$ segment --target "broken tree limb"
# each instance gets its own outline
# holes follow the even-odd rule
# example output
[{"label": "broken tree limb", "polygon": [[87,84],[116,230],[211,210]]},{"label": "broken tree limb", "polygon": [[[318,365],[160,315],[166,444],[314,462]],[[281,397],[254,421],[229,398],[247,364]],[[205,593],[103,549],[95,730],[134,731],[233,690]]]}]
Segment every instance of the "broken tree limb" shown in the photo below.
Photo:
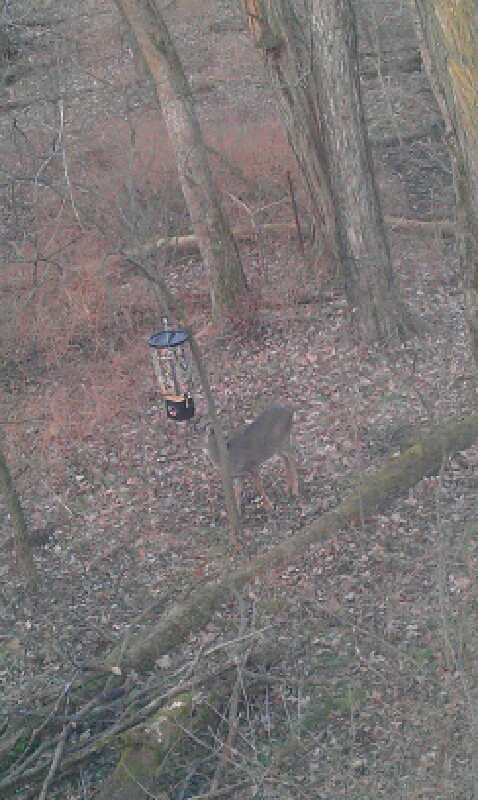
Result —
[{"label": "broken tree limb", "polygon": [[[200,253],[196,236],[192,234],[187,234],[182,236],[161,238],[154,242],[146,243],[143,248],[127,251],[127,255],[133,257],[144,257],[152,253],[157,248],[171,248],[183,255]],[[385,223],[392,229],[403,229],[454,232],[456,224],[451,220],[446,219],[440,220],[421,220],[385,215]],[[261,225],[260,229],[262,233],[278,236],[284,235],[297,236],[297,228],[295,223],[272,223]],[[257,230],[246,226],[233,229],[233,234],[236,241],[250,242],[257,240]],[[306,236],[306,232],[302,231],[302,235]]]}]

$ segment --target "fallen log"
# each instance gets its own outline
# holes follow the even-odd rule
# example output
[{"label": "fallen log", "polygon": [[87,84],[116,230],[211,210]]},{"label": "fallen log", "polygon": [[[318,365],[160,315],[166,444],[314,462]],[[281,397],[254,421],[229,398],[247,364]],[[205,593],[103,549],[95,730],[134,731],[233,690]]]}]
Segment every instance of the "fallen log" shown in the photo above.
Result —
[{"label": "fallen log", "polygon": [[[167,611],[157,622],[115,650],[98,665],[99,677],[85,682],[84,674],[74,682],[75,711],[69,722],[90,724],[89,713],[95,711],[92,719],[98,720],[101,708],[114,712],[119,701],[123,710],[104,731],[100,730],[83,743],[69,748],[58,768],[58,778],[63,777],[93,756],[107,744],[114,744],[125,731],[137,729],[139,725],[159,711],[162,725],[168,707],[177,708],[171,701],[181,693],[190,693],[192,687],[188,681],[173,687],[162,686],[161,675],[157,686],[145,687],[144,699],[137,696],[138,686],[133,671],[145,673],[154,667],[155,661],[205,626],[221,603],[228,603],[237,591],[271,568],[285,565],[308,550],[312,543],[323,542],[348,524],[358,522],[362,512],[365,518],[386,510],[422,478],[439,472],[444,459],[469,448],[478,438],[478,413],[463,420],[452,420],[410,447],[400,456],[390,458],[378,473],[366,477],[359,490],[354,490],[342,504],[268,552],[248,562],[246,566],[230,572],[218,583],[201,586]],[[37,796],[39,786],[53,765],[64,735],[62,716],[55,713],[57,703],[42,710],[42,717],[49,721],[40,725],[34,717],[25,724],[11,725],[2,738],[4,767],[12,769],[0,781],[0,797],[11,796],[11,792],[21,787],[27,797]],[[259,663],[270,663],[276,656],[270,654],[270,642],[257,643],[254,654]],[[194,684],[214,693],[218,688],[217,675],[194,676]],[[223,691],[227,692],[233,678],[234,663],[224,663],[220,668],[223,674]],[[147,613],[156,613],[154,604]],[[132,680],[126,676],[131,671]]]},{"label": "fallen log", "polygon": [[[199,253],[199,248],[197,237],[193,234],[186,234],[181,236],[161,238],[154,242],[150,242],[139,248],[128,250],[126,254],[134,258],[148,256],[157,248],[165,248],[176,251],[182,255],[191,255]],[[284,235],[297,236],[297,228],[295,223],[272,223],[262,225],[256,229],[250,226],[239,227],[232,230],[236,241],[248,242],[255,241],[260,234],[280,236]],[[454,232],[456,224],[451,220],[446,219],[440,220],[421,220],[385,215],[385,222],[392,229],[424,230]],[[305,231],[305,239],[308,233]]]},{"label": "fallen log", "polygon": [[[340,506],[324,514],[319,520],[265,553],[247,562],[245,566],[226,574],[222,580],[208,585],[201,585],[181,601],[172,606],[149,630],[143,630],[130,640],[130,644],[122,661],[122,668],[145,674],[153,668],[156,660],[184,642],[192,634],[204,627],[218,607],[229,601],[232,590],[239,590],[269,569],[284,565],[308,550],[312,543],[323,542],[338,530],[359,519],[362,513],[366,518],[386,510],[391,504],[407,494],[409,490],[424,477],[438,474],[445,456],[449,457],[470,447],[478,438],[478,413],[463,420],[452,420],[409,448],[398,457],[391,457],[379,472],[366,477],[359,490],[354,490]],[[114,664],[114,658],[108,662]]]}]

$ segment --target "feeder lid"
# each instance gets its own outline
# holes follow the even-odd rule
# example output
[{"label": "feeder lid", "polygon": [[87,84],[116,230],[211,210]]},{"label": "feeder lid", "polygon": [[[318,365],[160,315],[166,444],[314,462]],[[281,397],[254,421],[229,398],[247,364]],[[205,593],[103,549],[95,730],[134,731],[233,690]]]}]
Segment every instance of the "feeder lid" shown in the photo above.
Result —
[{"label": "feeder lid", "polygon": [[188,340],[188,332],[180,329],[176,330],[172,329],[168,329],[152,335],[148,340],[150,347],[166,348],[179,346]]}]

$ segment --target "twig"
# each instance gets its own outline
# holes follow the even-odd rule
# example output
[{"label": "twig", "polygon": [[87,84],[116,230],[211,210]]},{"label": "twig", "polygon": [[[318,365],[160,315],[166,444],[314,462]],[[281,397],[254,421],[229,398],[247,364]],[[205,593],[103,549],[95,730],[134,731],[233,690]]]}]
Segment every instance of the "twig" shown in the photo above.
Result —
[{"label": "twig", "polygon": [[[241,666],[244,667],[244,654],[240,657],[237,647],[236,649],[237,676],[232,692],[229,711],[229,728],[227,738],[221,749],[219,756],[219,760],[211,786],[212,792],[216,791],[223,776],[226,772],[228,756],[232,756],[232,747],[237,735],[238,723],[238,706],[240,689],[243,684],[241,674]],[[244,599],[234,588],[232,593],[235,595],[240,613],[240,617],[239,638],[243,637],[247,626]]]},{"label": "twig", "polygon": [[[184,732],[184,733],[198,745],[211,752],[215,752],[215,748],[205,740],[200,738],[189,729],[181,724],[178,720],[174,720],[174,725]],[[247,773],[249,778],[253,779],[253,778],[246,766],[237,761],[234,761],[226,752],[224,755],[225,760],[240,769]],[[223,743],[219,741],[219,746],[223,748]],[[216,738],[213,733],[213,737]]]},{"label": "twig", "polygon": [[64,127],[64,109],[63,98],[61,97],[59,102],[60,120],[60,127],[59,142],[62,149],[62,159],[65,179],[69,194],[71,206],[79,226],[83,229],[83,225],[78,212],[73,194],[73,190],[69,175],[67,158],[63,135]]},{"label": "twig", "polygon": [[58,494],[56,494],[54,490],[50,487],[48,485],[44,478],[41,478],[42,483],[43,483],[49,492],[54,496],[58,503],[64,507],[70,515],[72,518],[74,515],[70,508],[66,505]]},{"label": "twig", "polygon": [[162,800],[168,797],[165,793],[161,793],[161,795],[157,795],[150,792],[131,772],[127,767],[122,759],[119,762],[119,766],[124,770],[132,782],[136,784],[148,797],[154,800]]},{"label": "twig", "polygon": [[204,651],[204,655],[209,655],[218,650],[225,649],[229,647],[240,643],[249,641],[259,635],[275,627],[275,626],[271,624],[260,629],[251,631],[242,635],[240,634],[237,638],[223,642],[221,642]]},{"label": "twig", "polygon": [[72,728],[72,723],[70,722],[64,726],[57,745],[52,763],[49,771],[47,777],[46,777],[38,800],[46,800],[48,790],[58,769],[67,738]]},{"label": "twig", "polygon": [[300,223],[298,209],[295,197],[291,175],[290,171],[286,172],[287,177],[289,189],[297,230],[298,238],[301,253],[304,257],[305,253],[304,245]]},{"label": "twig", "polygon": [[[203,794],[190,796],[189,800],[209,800],[212,798],[219,797],[225,795],[242,788],[249,786],[255,782],[251,779],[249,780],[240,782],[228,785],[213,791],[209,791]],[[232,794],[228,795],[232,797]]]},{"label": "twig", "polygon": [[[29,750],[35,740],[38,736],[46,727],[58,710],[61,702],[67,695],[70,691],[75,677],[74,675],[73,679],[69,680],[57,699],[57,700],[53,708],[40,726],[32,731],[29,742],[20,757],[9,767],[15,772],[20,772],[23,768],[25,764]],[[35,755],[33,756],[38,756],[38,749]]]}]

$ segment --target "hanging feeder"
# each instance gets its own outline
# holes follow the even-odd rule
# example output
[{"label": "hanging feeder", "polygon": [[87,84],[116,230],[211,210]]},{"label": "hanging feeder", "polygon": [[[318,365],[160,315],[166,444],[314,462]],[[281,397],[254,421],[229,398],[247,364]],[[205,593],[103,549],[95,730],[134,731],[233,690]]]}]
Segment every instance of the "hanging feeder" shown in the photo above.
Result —
[{"label": "hanging feeder", "polygon": [[164,318],[164,330],[152,335],[149,339],[149,344],[152,349],[152,359],[160,391],[165,399],[167,417],[177,422],[187,421],[193,417],[195,412],[194,401],[192,394],[192,372],[190,362],[185,346],[188,340],[188,334],[186,330],[168,328],[167,318]]}]

